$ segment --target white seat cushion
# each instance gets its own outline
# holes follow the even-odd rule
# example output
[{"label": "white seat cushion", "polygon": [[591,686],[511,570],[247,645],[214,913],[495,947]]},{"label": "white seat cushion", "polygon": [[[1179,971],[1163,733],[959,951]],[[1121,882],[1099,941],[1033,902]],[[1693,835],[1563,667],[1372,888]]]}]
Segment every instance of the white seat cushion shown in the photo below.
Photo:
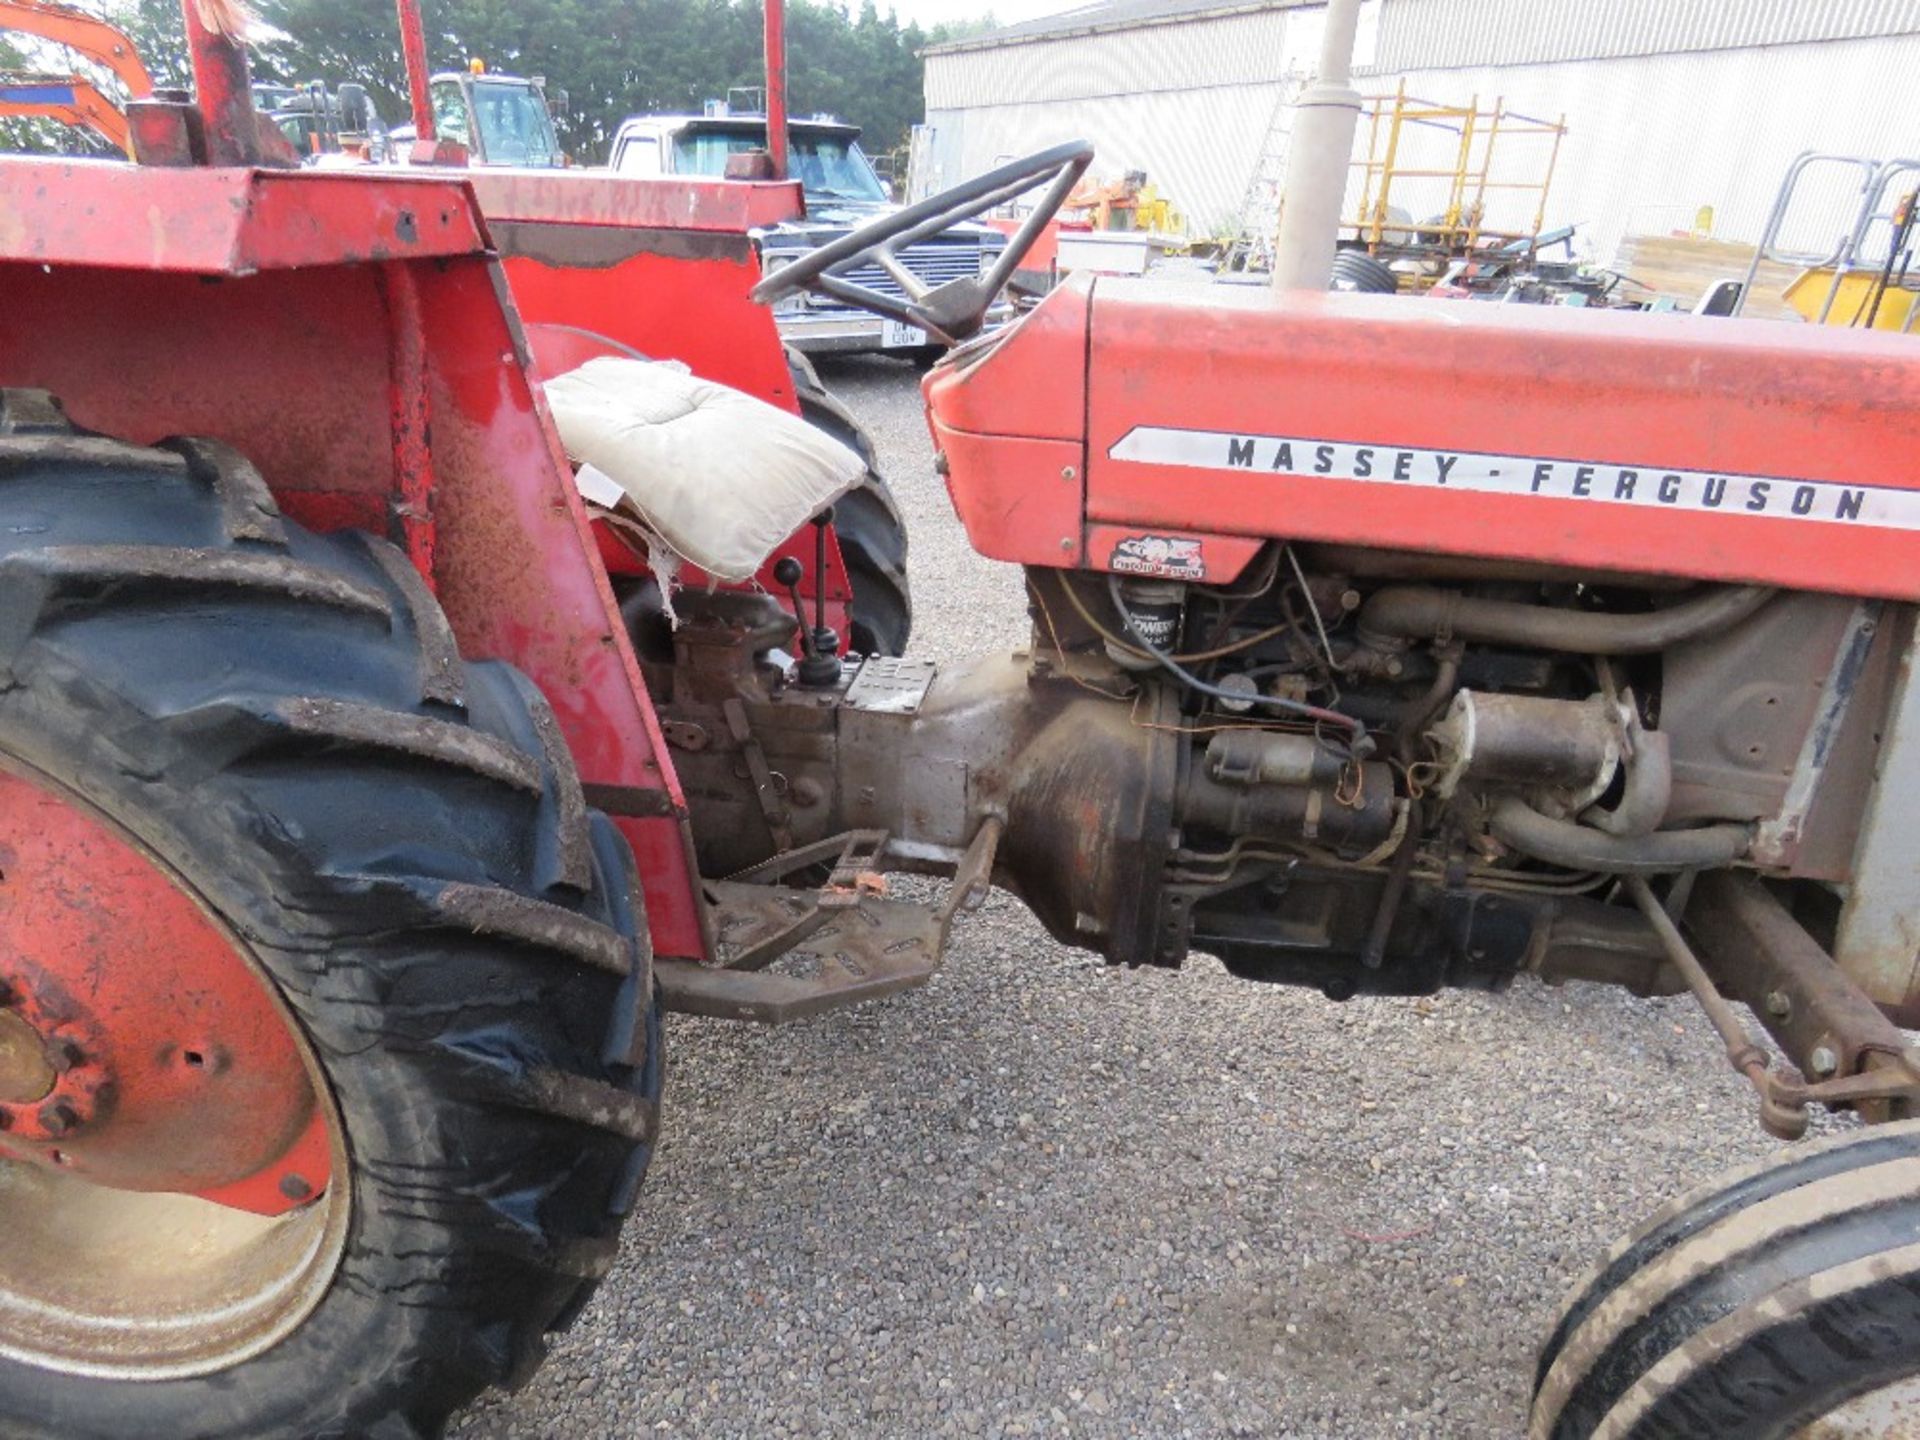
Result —
[{"label": "white seat cushion", "polygon": [[603,356],[545,383],[545,394],[569,458],[611,480],[630,502],[641,523],[667,547],[719,580],[736,583],[751,579],[781,542],[861,480],[867,467],[854,451],[795,416],[730,387],[694,377],[678,364]]}]

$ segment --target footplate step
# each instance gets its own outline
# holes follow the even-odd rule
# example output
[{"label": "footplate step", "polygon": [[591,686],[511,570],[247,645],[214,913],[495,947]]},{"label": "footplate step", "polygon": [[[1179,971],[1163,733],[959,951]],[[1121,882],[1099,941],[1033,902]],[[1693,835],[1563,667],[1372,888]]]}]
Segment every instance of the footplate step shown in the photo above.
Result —
[{"label": "footplate step", "polygon": [[[921,985],[939,969],[953,915],[983,899],[1002,827],[996,818],[982,823],[942,901],[921,903],[887,898],[881,873],[887,836],[881,832],[857,831],[787,852],[728,879],[703,882],[719,956],[714,964],[662,957],[654,963],[665,1009],[677,1012],[779,1025]],[[830,864],[826,884],[808,889],[783,881]]]}]

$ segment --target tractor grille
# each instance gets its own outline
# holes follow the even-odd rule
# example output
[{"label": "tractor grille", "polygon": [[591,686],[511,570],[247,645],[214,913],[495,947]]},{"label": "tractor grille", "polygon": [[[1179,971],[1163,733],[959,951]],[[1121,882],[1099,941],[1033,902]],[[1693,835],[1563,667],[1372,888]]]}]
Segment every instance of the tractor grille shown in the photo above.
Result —
[{"label": "tractor grille", "polygon": [[[924,243],[908,247],[900,256],[905,267],[925,284],[935,286],[960,278],[973,278],[979,274],[980,248],[976,242],[949,243]],[[905,298],[898,282],[877,263],[845,272],[842,278],[893,298]],[[842,308],[827,300],[820,308]]]}]

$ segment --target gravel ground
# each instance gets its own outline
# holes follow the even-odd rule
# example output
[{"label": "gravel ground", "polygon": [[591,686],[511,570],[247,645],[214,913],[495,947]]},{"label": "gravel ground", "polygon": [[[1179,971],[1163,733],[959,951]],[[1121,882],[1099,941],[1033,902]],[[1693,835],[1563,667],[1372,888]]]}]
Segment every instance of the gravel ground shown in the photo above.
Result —
[{"label": "gravel ground", "polygon": [[[1522,982],[1507,994],[1348,1002],[1233,980],[1205,957],[1177,973],[1124,973],[1054,943],[1012,900],[998,896],[958,926],[946,969],[921,991],[780,1032],[672,1017],[665,1138],[618,1267],[527,1389],[483,1402],[454,1431],[466,1440],[572,1436],[855,1437],[1510,1437],[1522,1434],[1533,1356],[1565,1288],[1606,1243],[1674,1193],[1770,1149],[1707,1024],[1692,1004]],[[824,377],[872,429],[911,524],[918,652],[945,660],[1025,640],[1018,571],[973,556],[933,472],[914,370],[876,358],[827,367]]]}]

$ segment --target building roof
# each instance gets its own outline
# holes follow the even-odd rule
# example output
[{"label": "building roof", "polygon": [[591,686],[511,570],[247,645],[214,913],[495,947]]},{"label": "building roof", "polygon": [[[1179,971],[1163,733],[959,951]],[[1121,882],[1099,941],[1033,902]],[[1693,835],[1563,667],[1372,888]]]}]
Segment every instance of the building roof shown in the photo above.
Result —
[{"label": "building roof", "polygon": [[1324,0],[1095,0],[1065,11],[927,47],[922,55],[939,55],[1144,26],[1218,15],[1227,15],[1324,3]]},{"label": "building roof", "polygon": [[[1527,0],[1382,0],[1379,51],[1371,70],[1443,69],[1477,65],[1505,65],[1885,37],[1920,32],[1920,0],[1741,0],[1718,4],[1677,4],[1672,0]],[[1060,13],[927,47],[923,55],[938,56],[1199,19],[1324,4],[1326,0],[1094,0]]]}]

